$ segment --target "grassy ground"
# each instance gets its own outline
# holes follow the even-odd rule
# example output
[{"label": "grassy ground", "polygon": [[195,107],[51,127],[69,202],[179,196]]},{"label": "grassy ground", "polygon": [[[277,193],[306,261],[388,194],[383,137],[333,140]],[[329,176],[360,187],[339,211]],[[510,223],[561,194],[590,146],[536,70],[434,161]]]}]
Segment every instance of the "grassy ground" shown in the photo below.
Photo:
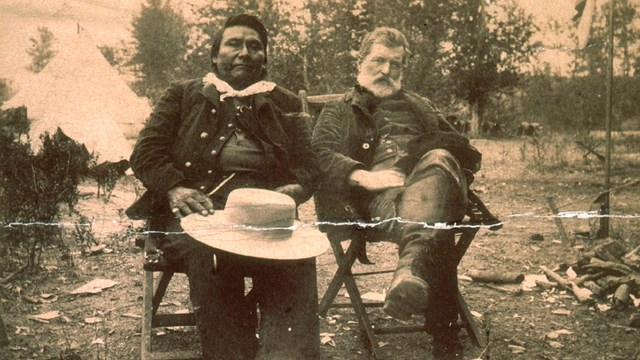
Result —
[{"label": "grassy ground", "polygon": [[[75,251],[72,269],[55,248],[45,250],[45,267],[39,274],[24,274],[0,287],[0,310],[9,334],[10,344],[0,350],[0,359],[139,359],[142,274],[139,251],[126,231],[141,225],[125,218],[121,211],[140,193],[135,181],[127,180],[121,182],[108,202],[92,197],[81,200],[79,210],[92,221],[94,235],[112,252],[89,256],[81,253],[70,234],[67,241]],[[584,157],[571,138],[558,135],[546,135],[534,142],[523,139],[473,141],[484,154],[483,167],[472,186],[494,213],[504,221],[505,227],[498,232],[480,231],[460,266],[459,272],[462,276],[473,270],[515,271],[525,274],[540,274],[539,265],[551,267],[572,262],[583,252],[603,241],[574,236],[579,232],[589,231],[594,222],[588,219],[563,219],[571,244],[562,244],[546,200],[551,197],[562,211],[588,210],[603,188],[603,165],[593,156]],[[487,348],[475,348],[462,331],[467,359],[632,359],[638,357],[640,330],[626,327],[630,314],[640,312],[638,308],[601,312],[597,307],[579,304],[572,295],[559,290],[547,291],[536,289],[517,295],[510,295],[462,278],[462,291],[488,342]],[[611,235],[629,249],[640,244],[640,224],[637,205],[640,201],[640,184],[628,185],[638,178],[640,163],[634,141],[616,145],[613,160],[611,205],[613,214]],[[358,327],[350,310],[331,310],[327,318],[321,321],[321,332],[331,339],[321,347],[325,359],[364,359],[368,357],[359,338]],[[430,358],[431,341],[429,335],[413,334],[379,336],[378,341],[382,355],[389,359],[405,359]],[[161,307],[161,311],[172,312],[189,309],[188,286],[183,276],[171,285],[171,292]],[[153,344],[163,347],[197,346],[194,330],[188,329],[162,331]],[[396,249],[386,242],[369,245],[369,252],[377,267],[392,268],[396,260]],[[95,278],[111,279],[118,284],[95,295],[72,295],[71,291]],[[322,295],[335,269],[333,255],[326,253],[318,258],[319,291]],[[360,285],[362,293],[381,294],[390,279],[385,275],[363,281]],[[32,315],[58,310],[59,316],[45,323],[28,319]],[[302,221],[312,222],[316,219],[312,203],[306,203],[301,210]],[[371,310],[371,317],[376,324],[395,323],[380,310]],[[549,338],[548,333],[566,329],[557,339]],[[93,184],[86,184],[82,191],[95,191]],[[542,235],[543,241],[532,241],[532,235]],[[1,266],[3,278],[12,270]],[[344,288],[339,295],[339,300],[346,301]],[[415,316],[409,323],[418,323],[423,320]],[[10,263],[11,259],[0,257],[0,262]]]}]

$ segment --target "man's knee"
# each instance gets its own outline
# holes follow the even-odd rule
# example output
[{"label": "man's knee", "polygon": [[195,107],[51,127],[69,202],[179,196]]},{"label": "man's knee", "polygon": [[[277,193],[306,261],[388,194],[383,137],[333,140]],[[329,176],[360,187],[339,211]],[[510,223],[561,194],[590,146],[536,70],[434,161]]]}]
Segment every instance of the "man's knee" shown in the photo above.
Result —
[{"label": "man's knee", "polygon": [[456,184],[462,188],[466,187],[465,177],[462,169],[460,165],[453,155],[448,150],[442,149],[434,149],[424,154],[414,168],[410,177],[409,181],[413,178],[420,179],[430,175],[433,173],[442,173],[447,177],[455,181]]}]

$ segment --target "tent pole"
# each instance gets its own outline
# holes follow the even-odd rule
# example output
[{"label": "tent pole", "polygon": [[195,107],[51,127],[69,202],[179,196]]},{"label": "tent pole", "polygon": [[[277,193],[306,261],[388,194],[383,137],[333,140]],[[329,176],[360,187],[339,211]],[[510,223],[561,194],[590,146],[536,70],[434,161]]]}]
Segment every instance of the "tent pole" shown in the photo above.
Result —
[{"label": "tent pole", "polygon": [[602,211],[602,216],[600,224],[600,228],[597,235],[598,238],[605,238],[609,236],[610,224],[610,192],[611,162],[612,141],[611,137],[612,117],[613,68],[614,46],[614,12],[615,0],[611,0],[609,8],[608,35],[608,49],[606,88],[606,119],[605,130],[606,142],[605,165],[605,194]]}]

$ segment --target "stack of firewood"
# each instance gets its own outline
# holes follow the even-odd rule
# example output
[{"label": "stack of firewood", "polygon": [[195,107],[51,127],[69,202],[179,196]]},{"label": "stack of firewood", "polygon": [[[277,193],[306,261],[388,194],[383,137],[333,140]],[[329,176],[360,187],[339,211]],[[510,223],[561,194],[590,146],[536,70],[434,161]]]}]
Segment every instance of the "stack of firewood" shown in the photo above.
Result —
[{"label": "stack of firewood", "polygon": [[607,240],[580,256],[577,262],[565,269],[568,277],[563,277],[558,272],[541,265],[541,268],[546,275],[560,286],[573,293],[580,302],[592,302],[598,300],[611,301],[613,306],[621,308],[629,306],[636,306],[640,298],[640,246],[628,252],[619,240]]}]

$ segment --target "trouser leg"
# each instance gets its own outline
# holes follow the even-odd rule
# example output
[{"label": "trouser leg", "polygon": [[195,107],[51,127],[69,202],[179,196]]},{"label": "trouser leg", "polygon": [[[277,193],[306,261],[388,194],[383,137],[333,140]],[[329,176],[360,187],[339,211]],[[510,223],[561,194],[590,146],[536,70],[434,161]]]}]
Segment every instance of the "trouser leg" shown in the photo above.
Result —
[{"label": "trouser leg", "polygon": [[260,337],[260,347],[256,359],[284,360],[307,359],[315,360],[320,358],[318,303],[315,259],[307,259],[298,261],[286,261],[266,264],[258,266],[253,270],[254,289],[258,292],[260,315],[259,333]]},{"label": "trouser leg", "polygon": [[435,223],[460,221],[464,216],[467,202],[465,178],[458,164],[448,151],[437,149],[425,154],[408,177],[398,204],[398,215],[401,219],[402,232],[398,239],[399,251],[399,260],[385,302],[384,310],[393,316],[403,319],[409,318],[413,314],[425,314],[429,308],[437,307],[437,323],[453,321],[457,318],[457,309],[456,294],[457,290],[454,234],[451,230],[432,228]]},{"label": "trouser leg", "polygon": [[[217,252],[217,272],[213,272],[213,249],[200,243],[184,234],[174,234],[169,245],[165,246],[164,252],[170,262],[181,262],[189,278],[190,296],[196,319],[196,324],[200,338],[203,354],[203,359],[209,360],[218,359],[254,359],[258,346],[258,341],[256,337],[257,317],[255,303],[251,303],[244,295],[244,267],[243,258],[235,255],[223,252]],[[175,223],[172,227],[173,231],[182,231]]]}]

